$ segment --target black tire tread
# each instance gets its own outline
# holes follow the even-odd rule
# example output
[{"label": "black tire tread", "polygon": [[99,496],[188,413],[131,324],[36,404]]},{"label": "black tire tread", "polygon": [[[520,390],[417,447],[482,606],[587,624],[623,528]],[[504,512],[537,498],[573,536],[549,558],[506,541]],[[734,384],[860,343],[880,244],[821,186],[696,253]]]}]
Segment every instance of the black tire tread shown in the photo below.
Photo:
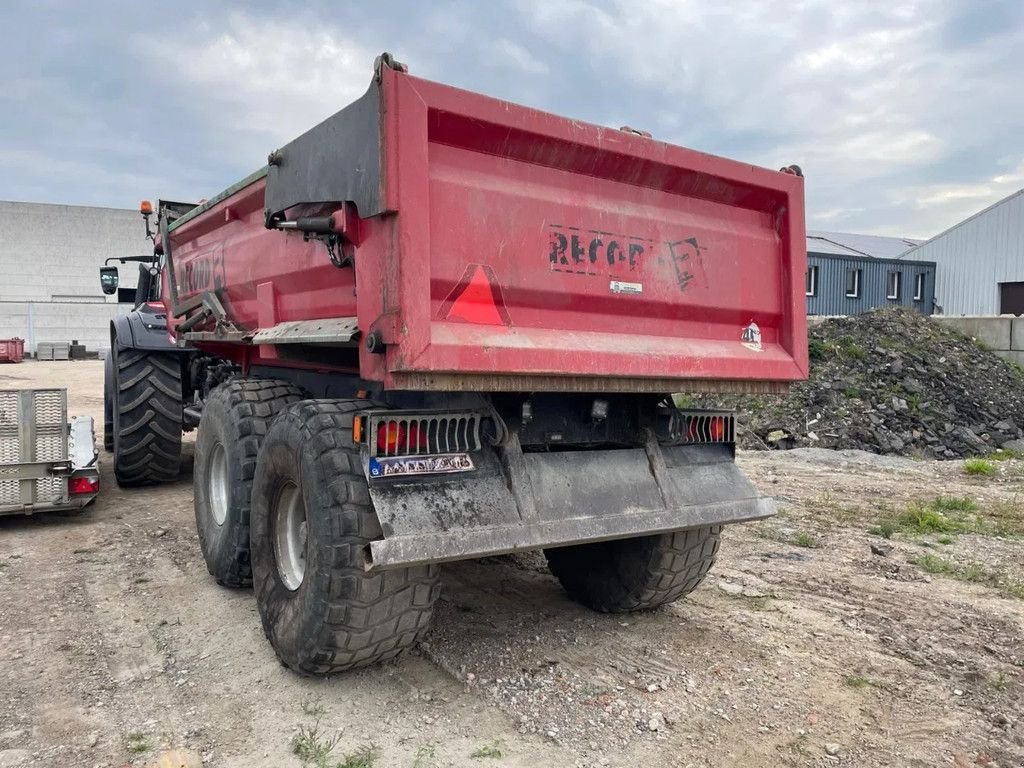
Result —
[{"label": "black tire tread", "polygon": [[238,430],[240,458],[240,477],[242,485],[238,497],[244,501],[240,514],[239,525],[235,528],[234,555],[230,564],[222,564],[213,575],[218,583],[227,587],[242,587],[252,584],[252,574],[250,558],[250,518],[252,486],[260,447],[275,417],[289,404],[304,399],[307,395],[302,389],[287,382],[274,379],[239,379],[230,380],[216,387],[209,397],[223,399],[228,411]]},{"label": "black tire tread", "polygon": [[613,589],[608,589],[606,580],[594,578],[593,566],[615,568],[614,558],[590,558],[585,555],[587,547],[628,547],[633,539],[549,550],[545,552],[550,569],[573,599],[596,610],[613,613],[630,612],[652,609],[675,601],[692,592],[703,580],[715,562],[720,543],[721,525],[685,530],[643,538],[652,545],[643,556],[644,562],[634,563],[631,569],[616,568],[619,578]]},{"label": "black tire tread", "polygon": [[117,392],[114,406],[117,410],[114,421],[117,431],[113,438],[115,478],[121,487],[136,487],[172,481],[178,476],[181,455],[182,429],[182,375],[180,359],[174,354],[128,349],[123,349],[116,352],[114,373]]},{"label": "black tire tread", "polygon": [[[383,535],[369,495],[358,448],[351,440],[353,417],[366,408],[387,406],[365,400],[309,400],[291,405],[281,416],[297,425],[322,474],[329,481],[330,557],[324,572],[317,574],[317,615],[323,618],[318,627],[305,635],[295,656],[275,648],[284,664],[305,675],[324,675],[378,663],[395,657],[414,644],[429,626],[433,608],[440,591],[439,566],[435,564],[368,572],[364,567],[364,546]],[[275,565],[271,562],[255,569],[257,597],[268,593],[276,577]],[[264,631],[273,644],[273,628],[261,604]]]}]

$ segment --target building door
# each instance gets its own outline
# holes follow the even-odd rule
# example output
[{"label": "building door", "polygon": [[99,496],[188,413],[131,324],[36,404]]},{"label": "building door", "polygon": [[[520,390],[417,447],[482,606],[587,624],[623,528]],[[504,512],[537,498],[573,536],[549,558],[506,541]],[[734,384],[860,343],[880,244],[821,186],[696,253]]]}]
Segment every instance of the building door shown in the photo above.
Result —
[{"label": "building door", "polygon": [[1024,314],[1024,282],[1013,282],[1011,283],[1000,283],[1000,314],[1007,314],[1020,315]]}]

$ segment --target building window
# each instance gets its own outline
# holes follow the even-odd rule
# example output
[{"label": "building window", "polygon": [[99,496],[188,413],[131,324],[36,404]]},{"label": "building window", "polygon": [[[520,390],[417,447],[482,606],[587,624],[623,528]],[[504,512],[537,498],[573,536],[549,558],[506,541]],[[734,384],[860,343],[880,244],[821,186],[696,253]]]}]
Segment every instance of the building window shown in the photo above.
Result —
[{"label": "building window", "polygon": [[887,298],[891,300],[899,300],[901,288],[901,272],[889,272],[887,279]]},{"label": "building window", "polygon": [[806,296],[811,297],[817,296],[818,282],[818,266],[810,266],[806,272],[806,283],[805,288],[806,292]]},{"label": "building window", "polygon": [[913,300],[918,302],[923,301],[925,292],[925,284],[926,276],[923,272],[915,276],[915,283]]},{"label": "building window", "polygon": [[861,287],[861,269],[848,269],[846,283],[846,297],[851,298],[859,298]]}]

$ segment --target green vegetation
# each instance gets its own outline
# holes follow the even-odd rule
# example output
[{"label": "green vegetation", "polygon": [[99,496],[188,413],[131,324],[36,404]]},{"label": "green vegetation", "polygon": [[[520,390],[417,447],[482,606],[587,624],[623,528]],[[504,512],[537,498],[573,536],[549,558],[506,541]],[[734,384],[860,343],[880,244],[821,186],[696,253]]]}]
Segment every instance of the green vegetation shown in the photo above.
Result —
[{"label": "green vegetation", "polygon": [[808,343],[809,358],[811,362],[820,362],[825,360],[834,349],[828,344],[819,340],[811,338]]},{"label": "green vegetation", "polygon": [[934,500],[933,505],[936,509],[947,512],[972,512],[978,509],[977,503],[972,499],[968,497],[938,497]]},{"label": "green vegetation", "polygon": [[1024,452],[1012,450],[1013,449],[998,449],[997,451],[987,457],[989,460],[998,461],[1019,460],[1024,459]]},{"label": "green vegetation", "polygon": [[987,571],[977,564],[960,565],[949,560],[929,554],[924,554],[908,560],[910,563],[919,567],[929,573],[960,581],[983,584],[1001,592],[1006,596],[1024,600],[1024,582],[1008,577],[1004,574]]},{"label": "green vegetation", "polygon": [[125,739],[125,747],[130,753],[139,754],[148,751],[151,747],[145,734],[138,731],[133,731],[126,734]]},{"label": "green vegetation", "polygon": [[937,543],[944,545],[950,545],[954,543],[953,537],[948,535],[944,535],[937,538]]},{"label": "green vegetation", "polygon": [[848,687],[854,689],[861,689],[869,687],[880,687],[880,684],[869,678],[857,675],[850,675],[845,677],[844,678],[844,684]]},{"label": "green vegetation", "polygon": [[340,739],[340,734],[328,737],[320,729],[319,720],[311,726],[300,725],[298,732],[292,738],[291,747],[292,751],[304,765],[311,765],[317,768],[328,768],[328,759]]},{"label": "green vegetation", "polygon": [[816,539],[809,533],[805,531],[801,531],[797,533],[792,542],[796,546],[807,548],[816,548],[817,544]]},{"label": "green vegetation", "polygon": [[419,747],[414,757],[412,768],[428,768],[433,765],[436,757],[436,752],[433,744],[427,744]]},{"label": "green vegetation", "polygon": [[992,475],[995,471],[996,467],[991,461],[981,458],[971,458],[964,461],[964,469],[967,474],[975,476],[985,476]]},{"label": "green vegetation", "polygon": [[502,758],[502,753],[500,747],[500,742],[495,741],[488,744],[483,745],[479,747],[471,753],[470,757],[474,759],[489,758]]},{"label": "green vegetation", "polygon": [[372,745],[365,745],[360,747],[354,752],[345,756],[343,760],[337,763],[335,768],[373,768],[379,755],[377,748]]},{"label": "green vegetation", "polygon": [[867,353],[852,337],[847,337],[843,339],[840,349],[843,355],[850,359],[857,360],[862,360],[867,357]]}]

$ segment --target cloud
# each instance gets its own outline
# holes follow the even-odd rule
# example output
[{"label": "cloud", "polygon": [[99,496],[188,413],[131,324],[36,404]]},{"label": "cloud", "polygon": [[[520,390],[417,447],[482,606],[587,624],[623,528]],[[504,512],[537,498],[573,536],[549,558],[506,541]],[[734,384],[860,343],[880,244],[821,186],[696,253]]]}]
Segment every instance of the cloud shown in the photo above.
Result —
[{"label": "cloud", "polygon": [[[0,197],[105,204],[136,200],[142,191],[127,186],[142,183],[158,185],[144,194],[194,198],[210,195],[261,165],[269,153],[364,93],[374,57],[385,48],[410,64],[412,73],[590,122],[638,126],[667,141],[773,168],[795,162],[806,170],[808,226],[927,238],[1019,187],[1024,108],[1019,92],[1024,73],[1024,4],[1014,0],[893,0],[882,5],[874,0],[766,0],[723,4],[714,0],[513,0],[486,4],[455,0],[430,4],[393,0],[385,16],[357,4],[310,0],[286,15],[271,12],[269,0],[227,7],[180,0],[172,22],[154,28],[149,7],[128,5],[119,14],[98,16],[85,5],[16,4],[0,34],[0,63],[8,77],[0,95]],[[34,47],[17,29],[47,29],[54,44]]]}]

